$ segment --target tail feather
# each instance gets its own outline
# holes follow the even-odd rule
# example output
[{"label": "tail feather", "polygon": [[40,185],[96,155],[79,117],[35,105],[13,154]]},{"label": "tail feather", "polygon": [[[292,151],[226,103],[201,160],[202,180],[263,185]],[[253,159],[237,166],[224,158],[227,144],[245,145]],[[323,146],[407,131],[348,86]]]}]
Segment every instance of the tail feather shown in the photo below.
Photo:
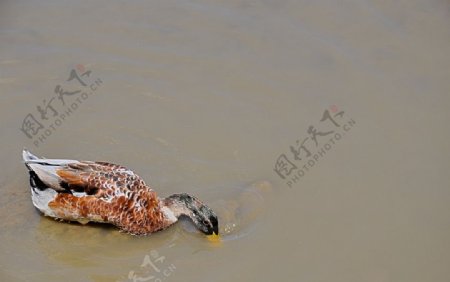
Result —
[{"label": "tail feather", "polygon": [[30,170],[29,173],[29,179],[30,185],[33,190],[37,189],[42,190],[44,190],[48,188],[47,185],[46,185],[42,182],[34,171]]},{"label": "tail feather", "polygon": [[51,159],[43,159],[39,158],[28,151],[29,150],[24,149],[22,154],[24,162],[28,169],[36,175],[37,177],[44,185],[57,191],[63,191],[66,189],[61,186],[62,180],[58,174],[58,170],[71,163],[78,163],[78,161],[73,160]]},{"label": "tail feather", "polygon": [[35,160],[39,159],[38,157],[34,155],[29,151],[27,149],[23,149],[22,155],[24,162],[31,160]]}]

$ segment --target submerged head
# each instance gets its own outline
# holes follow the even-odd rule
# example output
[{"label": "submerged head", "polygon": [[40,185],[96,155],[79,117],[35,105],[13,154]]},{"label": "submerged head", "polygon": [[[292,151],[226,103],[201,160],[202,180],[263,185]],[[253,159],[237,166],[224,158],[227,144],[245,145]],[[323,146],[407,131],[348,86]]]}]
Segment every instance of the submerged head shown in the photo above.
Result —
[{"label": "submerged head", "polygon": [[175,194],[165,199],[166,203],[170,208],[178,217],[183,215],[189,217],[194,223],[198,230],[207,235],[219,235],[218,226],[218,219],[216,215],[211,208],[210,208],[195,197],[185,193],[180,194]]}]

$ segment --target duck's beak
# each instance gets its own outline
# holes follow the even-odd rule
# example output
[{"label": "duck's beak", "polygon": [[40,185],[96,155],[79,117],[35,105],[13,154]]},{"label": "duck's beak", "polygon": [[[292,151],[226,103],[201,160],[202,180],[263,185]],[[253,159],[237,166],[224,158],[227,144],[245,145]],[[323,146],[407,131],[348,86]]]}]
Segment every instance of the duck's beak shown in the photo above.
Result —
[{"label": "duck's beak", "polygon": [[209,235],[206,236],[209,241],[212,242],[220,242],[221,240],[219,235],[214,232],[213,234]]}]

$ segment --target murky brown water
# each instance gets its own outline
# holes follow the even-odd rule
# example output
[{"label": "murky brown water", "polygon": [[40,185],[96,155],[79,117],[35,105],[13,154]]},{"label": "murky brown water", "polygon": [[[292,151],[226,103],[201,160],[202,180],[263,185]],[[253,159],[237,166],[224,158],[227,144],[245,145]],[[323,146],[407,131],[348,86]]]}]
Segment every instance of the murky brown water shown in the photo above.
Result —
[{"label": "murky brown water", "polygon": [[[225,281],[450,281],[450,242],[450,151],[448,126],[450,99],[450,3],[446,1],[408,1],[291,1],[104,1],[75,3],[56,1],[1,1],[0,6],[0,117],[2,126],[0,188],[0,281]],[[163,196],[178,192],[194,193],[218,211],[225,242],[219,246],[210,243],[185,223],[148,237],[136,238],[104,226],[61,223],[41,216],[32,206],[26,172],[19,159],[23,146],[45,157],[103,160],[119,163],[134,169]],[[65,91],[83,90],[79,93],[60,95],[54,91],[58,84]],[[28,121],[25,132],[20,130],[28,113]]]}]

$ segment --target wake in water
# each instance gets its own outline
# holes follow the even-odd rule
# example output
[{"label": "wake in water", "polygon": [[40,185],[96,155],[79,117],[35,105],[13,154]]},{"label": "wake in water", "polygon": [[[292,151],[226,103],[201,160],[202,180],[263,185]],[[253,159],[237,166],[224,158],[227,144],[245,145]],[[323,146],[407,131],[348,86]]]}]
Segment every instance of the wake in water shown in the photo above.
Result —
[{"label": "wake in water", "polygon": [[[219,229],[219,234],[221,234],[222,241],[231,241],[246,236],[254,231],[263,218],[270,204],[273,189],[269,181],[258,181],[242,189],[242,190],[237,196],[227,200],[220,200],[212,203],[211,205],[216,212],[221,223]],[[190,221],[184,220],[180,221],[180,222],[186,232],[197,233],[198,231]]]}]

